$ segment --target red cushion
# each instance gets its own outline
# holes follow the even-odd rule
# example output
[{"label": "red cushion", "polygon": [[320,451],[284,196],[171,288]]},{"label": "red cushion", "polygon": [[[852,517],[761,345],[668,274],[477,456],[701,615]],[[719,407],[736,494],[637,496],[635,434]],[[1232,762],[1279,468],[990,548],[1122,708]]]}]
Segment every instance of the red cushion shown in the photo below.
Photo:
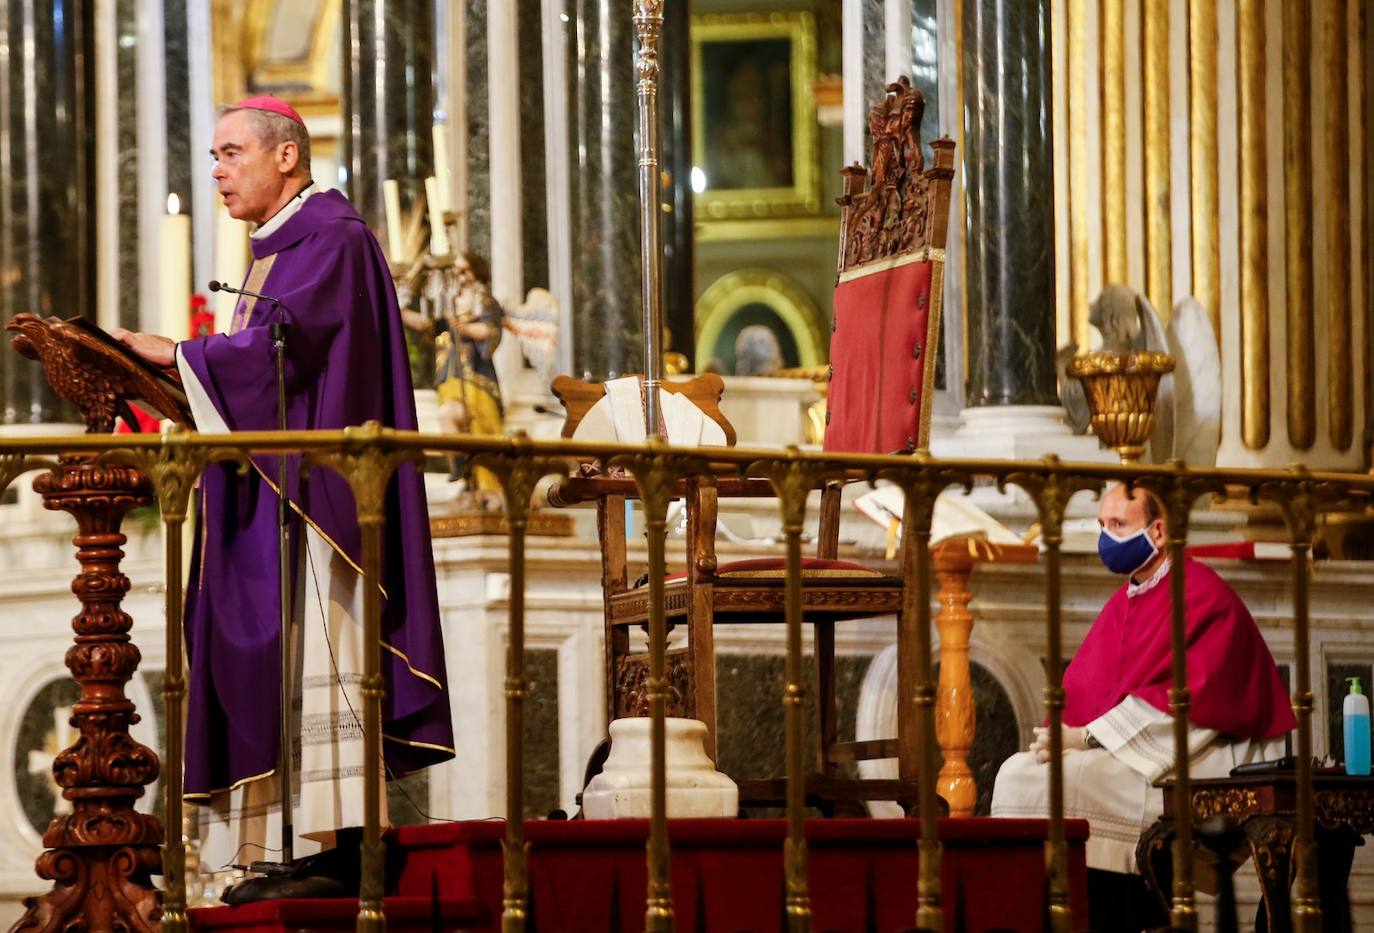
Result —
[{"label": "red cushion", "polygon": [[932,321],[932,288],[933,262],[928,260],[901,265],[854,278],[837,285],[834,295],[834,328],[830,350],[832,373],[828,394],[828,422],[824,446],[826,450],[883,453],[923,448],[929,440],[922,424],[925,367],[934,365],[939,320]]}]

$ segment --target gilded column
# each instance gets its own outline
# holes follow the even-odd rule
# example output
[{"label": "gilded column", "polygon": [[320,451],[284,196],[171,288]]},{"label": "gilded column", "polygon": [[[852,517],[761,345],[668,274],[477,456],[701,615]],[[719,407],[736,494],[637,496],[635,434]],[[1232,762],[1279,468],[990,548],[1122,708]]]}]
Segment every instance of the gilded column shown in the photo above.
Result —
[{"label": "gilded column", "polygon": [[1217,13],[1215,0],[1189,0],[1188,37],[1189,76],[1189,140],[1192,294],[1209,312],[1215,333],[1220,333],[1217,125]]},{"label": "gilded column", "polygon": [[966,156],[969,406],[1058,404],[1053,362],[1055,319],[1054,295],[1053,160],[1049,0],[1037,0],[1008,4],[993,0],[967,0],[963,13],[963,67]]},{"label": "gilded column", "polygon": [[1326,233],[1325,254],[1326,303],[1328,358],[1329,440],[1337,451],[1347,451],[1353,440],[1353,371],[1351,291],[1349,141],[1346,3],[1342,0],[1322,0],[1321,21],[1324,37],[1322,81],[1326,110],[1323,146],[1327,163],[1327,189],[1324,196]]},{"label": "gilded column", "polygon": [[1312,181],[1311,96],[1311,40],[1308,11],[1297,4],[1287,3],[1282,6],[1283,37],[1282,42],[1284,145],[1285,241],[1285,265],[1287,340],[1287,425],[1289,441],[1294,448],[1304,450],[1312,447],[1316,436],[1315,346],[1314,341]]},{"label": "gilded column", "polygon": [[1169,0],[1142,0],[1144,149],[1146,287],[1148,297],[1160,314],[1167,316],[1172,306],[1170,137]]},{"label": "gilded column", "polygon": [[1251,449],[1261,449],[1268,444],[1270,431],[1269,356],[1267,194],[1265,111],[1264,3],[1260,0],[1237,0],[1236,9],[1240,190],[1241,417],[1243,442]]},{"label": "gilded column", "polygon": [[[380,227],[384,217],[382,183],[390,178],[418,181],[433,173],[432,127],[434,95],[431,77],[434,35],[432,4],[400,0],[343,0],[343,94],[344,126],[342,164],[347,174],[347,194],[354,207],[371,226]],[[413,198],[414,190],[402,193]]]},{"label": "gilded column", "polygon": [[1124,0],[1102,0],[1100,7],[1100,57],[1102,184],[1102,208],[1106,283],[1125,283],[1128,278],[1126,203]]},{"label": "gilded column", "polygon": [[1089,259],[1092,242],[1102,238],[1101,218],[1095,206],[1090,203],[1090,152],[1099,145],[1093,134],[1089,103],[1089,96],[1096,83],[1096,69],[1090,69],[1085,57],[1089,46],[1089,11],[1094,0],[1067,0],[1067,66],[1068,74],[1067,103],[1069,131],[1069,236],[1070,240],[1069,287],[1070,316],[1073,340],[1081,347],[1089,346],[1088,315],[1093,277]]},{"label": "gilded column", "polygon": [[[8,0],[0,5],[0,321],[21,312],[94,318],[94,138],[92,29],[94,22],[89,0]],[[38,367],[6,350],[0,353],[0,426],[57,421],[64,410]]]}]

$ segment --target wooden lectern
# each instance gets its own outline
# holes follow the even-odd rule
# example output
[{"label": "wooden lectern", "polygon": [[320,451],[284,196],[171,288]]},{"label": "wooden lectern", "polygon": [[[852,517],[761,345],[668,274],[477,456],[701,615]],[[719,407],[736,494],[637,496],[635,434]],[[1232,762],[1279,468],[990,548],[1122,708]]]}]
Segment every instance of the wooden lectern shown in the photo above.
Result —
[{"label": "wooden lectern", "polygon": [[[118,569],[125,537],[119,528],[127,511],[152,502],[152,483],[132,465],[98,462],[94,456],[67,455],[33,482],[48,509],[70,512],[79,524],[74,540],[81,569],[72,586],[82,605],[72,623],[76,639],[65,660],[81,690],[71,721],[81,738],[54,759],[53,772],[73,812],[53,818],[42,839],[47,849],[37,860],[37,875],[54,883],[48,894],[24,899],[27,910],[13,930],[155,930],[162,912],[162,895],[150,878],[162,870],[160,848],[165,832],[158,817],[137,812],[133,806],[160,771],[157,753],[130,738],[129,726],[140,718],[123,689],[138,667],[140,653],[129,637],[131,619],[119,606],[131,583]],[[117,414],[134,425],[129,406],[140,402],[184,426],[192,421],[176,374],[151,366],[86,320],[45,319],[25,312],[7,322],[16,351],[41,363],[53,390],[79,408],[89,433],[111,433]]]}]

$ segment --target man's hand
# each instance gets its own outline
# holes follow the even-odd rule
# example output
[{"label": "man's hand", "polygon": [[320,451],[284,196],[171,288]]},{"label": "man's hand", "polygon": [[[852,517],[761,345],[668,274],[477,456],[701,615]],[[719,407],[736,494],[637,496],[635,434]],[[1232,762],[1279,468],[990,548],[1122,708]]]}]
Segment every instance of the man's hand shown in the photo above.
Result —
[{"label": "man's hand", "polygon": [[[1035,754],[1037,762],[1044,763],[1048,761],[1050,756],[1050,739],[1048,727],[1038,726],[1033,729],[1034,738],[1027,750]],[[1063,726],[1061,732],[1063,749],[1065,752],[1081,750],[1085,747],[1084,743],[1085,729]]]},{"label": "man's hand", "polygon": [[171,367],[175,362],[175,341],[160,335],[132,332],[118,326],[110,332],[111,336],[127,346],[135,353],[154,365],[162,367]]}]

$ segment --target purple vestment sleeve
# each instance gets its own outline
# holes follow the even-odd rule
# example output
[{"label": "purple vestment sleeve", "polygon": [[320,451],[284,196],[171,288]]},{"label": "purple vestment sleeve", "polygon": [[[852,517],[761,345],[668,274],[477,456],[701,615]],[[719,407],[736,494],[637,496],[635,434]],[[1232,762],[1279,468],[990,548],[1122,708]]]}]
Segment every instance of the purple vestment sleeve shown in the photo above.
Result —
[{"label": "purple vestment sleeve", "polygon": [[[327,192],[311,196],[278,231],[253,243],[255,258],[276,257],[260,291],[276,300],[258,300],[243,331],[182,342],[178,349],[230,430],[272,430],[278,427],[277,388],[267,324],[280,321],[286,325],[287,429],[334,429],[376,421],[388,427],[413,430],[416,422],[405,340],[389,271],[374,237],[341,194]],[[272,769],[277,750],[279,586],[276,575],[276,458],[257,457],[254,470],[242,478],[229,467],[210,467],[202,483],[202,524],[193,556],[185,622],[192,672],[187,743],[186,794],[201,796]],[[453,756],[453,744],[426,503],[421,476],[412,465],[399,467],[387,495],[383,544],[384,742],[388,767],[398,775]],[[361,565],[361,542],[352,493],[341,475],[320,467],[301,477],[299,457],[289,457],[287,494],[297,514],[292,540],[300,541],[302,516],[356,567]]]}]

